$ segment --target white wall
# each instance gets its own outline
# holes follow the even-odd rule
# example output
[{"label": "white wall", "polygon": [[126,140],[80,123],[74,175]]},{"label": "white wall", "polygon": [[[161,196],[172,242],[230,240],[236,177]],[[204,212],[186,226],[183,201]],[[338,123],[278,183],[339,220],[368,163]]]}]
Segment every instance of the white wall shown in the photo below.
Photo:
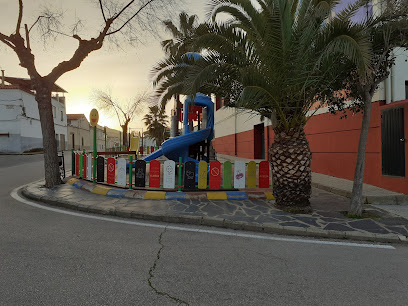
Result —
[{"label": "white wall", "polygon": [[[0,89],[0,133],[9,133],[18,136],[20,143],[19,147],[15,145],[15,138],[13,144],[9,143],[12,148],[5,149],[10,152],[18,152],[42,147],[42,135],[38,107],[34,95],[18,89]],[[66,116],[65,105],[53,98],[51,103],[55,108],[56,112],[54,120],[55,126],[55,133],[58,134],[58,141],[59,143],[61,134],[65,135],[65,144],[67,147],[67,120]],[[5,151],[4,146],[0,144],[0,151]],[[61,118],[61,110],[62,112],[62,121]],[[5,142],[3,138],[2,143]]]},{"label": "white wall", "polygon": [[261,116],[253,112],[240,110],[232,108],[227,108],[223,107],[216,111],[215,110],[214,121],[215,138],[223,137],[229,135],[249,131],[254,129],[254,125],[264,123],[265,127],[271,125],[271,122],[268,118],[261,122]]}]

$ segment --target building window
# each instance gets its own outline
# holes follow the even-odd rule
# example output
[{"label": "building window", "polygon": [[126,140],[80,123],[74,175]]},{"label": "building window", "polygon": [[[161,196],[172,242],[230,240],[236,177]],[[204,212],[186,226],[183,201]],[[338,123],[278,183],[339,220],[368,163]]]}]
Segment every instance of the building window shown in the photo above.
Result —
[{"label": "building window", "polygon": [[52,106],[53,118],[57,117],[56,116],[56,107],[54,106]]},{"label": "building window", "polygon": [[84,138],[82,136],[82,147],[84,147]]},{"label": "building window", "polygon": [[63,111],[61,111],[61,121],[63,121],[64,120]]},{"label": "building window", "polygon": [[405,99],[407,99],[408,101],[408,81],[405,81]]}]

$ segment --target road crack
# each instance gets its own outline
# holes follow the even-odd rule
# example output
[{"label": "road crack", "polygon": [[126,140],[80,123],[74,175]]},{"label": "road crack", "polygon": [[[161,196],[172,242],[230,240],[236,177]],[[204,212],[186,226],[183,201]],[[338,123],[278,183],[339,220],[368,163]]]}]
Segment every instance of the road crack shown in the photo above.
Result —
[{"label": "road crack", "polygon": [[164,248],[164,244],[162,242],[163,236],[167,229],[167,226],[159,236],[159,240],[158,241],[161,247],[160,248],[157,254],[157,256],[152,266],[149,270],[149,274],[148,283],[149,285],[155,293],[159,295],[164,296],[178,303],[178,305],[189,305],[189,303],[178,298],[173,296],[166,292],[160,291],[153,285],[152,280],[155,276],[154,275],[155,269],[156,271],[157,264],[160,259],[161,253]]}]

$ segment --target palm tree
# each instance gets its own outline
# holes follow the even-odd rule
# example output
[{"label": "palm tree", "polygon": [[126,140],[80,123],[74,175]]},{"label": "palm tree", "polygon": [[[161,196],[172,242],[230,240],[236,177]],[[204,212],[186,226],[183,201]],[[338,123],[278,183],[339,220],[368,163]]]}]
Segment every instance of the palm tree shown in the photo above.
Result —
[{"label": "palm tree", "polygon": [[156,105],[149,107],[149,113],[146,114],[143,119],[145,124],[147,127],[147,132],[150,137],[156,141],[156,146],[161,145],[168,136],[168,128],[167,123],[168,117],[165,113],[165,109],[160,108]]},{"label": "palm tree", "polygon": [[[162,41],[161,44],[162,48],[166,55],[166,59],[157,63],[153,69],[153,75],[160,71],[166,68],[169,61],[176,61],[180,60],[181,56],[185,54],[190,48],[194,41],[196,28],[198,23],[198,19],[197,15],[193,15],[189,16],[186,12],[181,12],[179,15],[179,22],[178,27],[170,20],[165,20],[163,23],[165,27],[165,30],[171,34],[172,38]],[[178,106],[180,102],[180,95],[177,91],[173,96]],[[157,84],[158,80],[156,78],[152,83]]]},{"label": "palm tree", "polygon": [[[339,1],[333,0],[258,0],[254,1],[240,0],[211,0],[211,8],[212,24],[203,25],[197,28],[197,37],[193,51],[201,52],[201,56],[184,56],[181,61],[171,60],[157,74],[156,92],[165,102],[174,91],[185,94],[193,94],[197,92],[220,94],[228,99],[230,106],[252,110],[264,116],[272,119],[275,139],[270,149],[270,156],[274,185],[274,194],[277,206],[292,211],[310,211],[311,177],[311,152],[303,129],[308,119],[307,113],[325,88],[330,87],[337,77],[337,71],[331,70],[332,64],[346,57],[352,61],[362,76],[367,69],[370,57],[370,45],[363,28],[352,23],[350,19],[359,7],[360,3],[349,6],[334,18],[330,15]],[[231,18],[223,23],[216,22],[216,17],[223,13],[229,14]]]}]

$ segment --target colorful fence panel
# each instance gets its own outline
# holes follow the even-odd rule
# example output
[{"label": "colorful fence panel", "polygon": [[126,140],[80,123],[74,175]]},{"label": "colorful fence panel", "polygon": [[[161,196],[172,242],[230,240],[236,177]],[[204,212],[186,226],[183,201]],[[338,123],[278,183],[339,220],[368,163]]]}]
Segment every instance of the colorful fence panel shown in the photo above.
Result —
[{"label": "colorful fence panel", "polygon": [[85,154],[83,154],[83,178],[85,178],[86,180],[87,176],[87,155]]},{"label": "colorful fence panel", "polygon": [[104,168],[105,161],[104,157],[100,156],[98,157],[97,158],[97,182],[104,182]]},{"label": "colorful fence panel", "polygon": [[248,188],[256,188],[256,162],[254,161],[250,161],[248,164]]},{"label": "colorful fence panel", "polygon": [[115,184],[115,159],[111,157],[107,159],[107,183],[110,184]]},{"label": "colorful fence panel", "polygon": [[207,187],[207,162],[203,161],[200,161],[199,163],[198,176],[198,188],[201,189],[206,189]]},{"label": "colorful fence panel", "polygon": [[126,159],[122,158],[119,158],[117,161],[117,185],[125,187],[126,185]]},{"label": "colorful fence panel", "polygon": [[195,189],[196,185],[195,186],[196,168],[196,163],[191,161],[187,161],[184,166],[184,187],[187,189]]},{"label": "colorful fence panel", "polygon": [[80,176],[80,155],[81,154],[77,153],[76,152],[75,157],[76,163],[75,161],[76,168],[75,172],[77,176]]},{"label": "colorful fence panel", "polygon": [[245,162],[241,161],[238,161],[234,163],[234,188],[240,189],[241,188],[245,188]]},{"label": "colorful fence panel", "polygon": [[138,187],[145,187],[146,185],[146,161],[142,160],[137,160],[135,163],[135,186]]},{"label": "colorful fence panel", "polygon": [[259,188],[269,188],[270,186],[270,175],[269,162],[267,161],[261,161],[259,164]]},{"label": "colorful fence panel", "polygon": [[90,180],[92,180],[92,154],[88,154],[87,157],[87,178]]},{"label": "colorful fence panel", "polygon": [[[180,191],[183,187],[188,190],[198,189],[202,190],[209,189],[213,190],[226,189],[263,188],[271,188],[271,181],[270,166],[268,161],[261,161],[258,165],[255,161],[251,161],[246,164],[242,161],[237,161],[234,163],[227,161],[222,164],[218,161],[213,161],[209,164],[203,160],[198,163],[191,161],[180,164],[182,170],[179,174],[179,183],[176,185],[176,168],[179,164],[167,159],[163,164],[163,168],[161,162],[157,160],[150,161],[148,187],[155,188],[174,189],[177,187]],[[94,179],[98,182],[105,182],[105,163],[106,165],[106,183],[113,185],[114,184],[124,187],[128,186],[127,177],[127,159],[123,158],[115,159],[111,157],[107,159],[101,156],[97,156],[96,178],[92,178],[93,158],[91,154],[77,152],[73,152],[73,158],[74,175],[90,180]],[[145,188],[147,184],[146,169],[147,163],[143,160],[138,160],[132,163],[135,174],[135,184],[132,184],[133,175],[129,176],[129,188],[136,187]],[[129,169],[130,165],[131,156],[129,156]],[[184,184],[181,182],[184,174]]]},{"label": "colorful fence panel", "polygon": [[218,161],[214,161],[210,162],[210,168],[209,187],[211,189],[221,189],[221,163]]},{"label": "colorful fence panel", "polygon": [[152,160],[150,163],[149,176],[149,187],[154,188],[160,188],[160,180],[161,176],[160,174],[161,168],[161,164],[160,162],[156,160]]},{"label": "colorful fence panel", "polygon": [[232,189],[232,164],[230,161],[226,161],[224,164],[223,181],[223,188],[226,189]]},{"label": "colorful fence panel", "polygon": [[175,187],[175,162],[171,160],[168,160],[164,162],[163,181],[163,188],[168,189],[174,189]]}]

